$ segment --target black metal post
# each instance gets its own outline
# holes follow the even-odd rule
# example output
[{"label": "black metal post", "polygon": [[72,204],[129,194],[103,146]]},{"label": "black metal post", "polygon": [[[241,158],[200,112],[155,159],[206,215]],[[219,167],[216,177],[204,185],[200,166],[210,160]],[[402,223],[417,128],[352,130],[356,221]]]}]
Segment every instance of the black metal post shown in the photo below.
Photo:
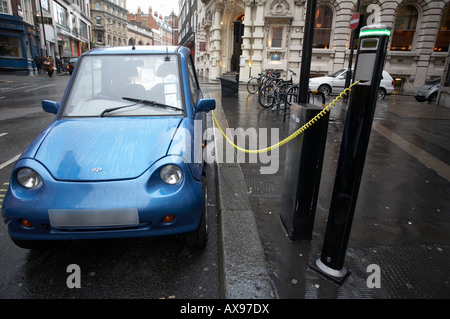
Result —
[{"label": "black metal post", "polygon": [[312,51],[313,39],[314,33],[315,13],[317,0],[308,0],[307,2],[306,17],[304,31],[303,45],[302,54],[301,66],[300,71],[299,92],[298,101],[300,103],[307,103],[308,99],[309,80],[310,74],[310,70]]},{"label": "black metal post", "polygon": [[[328,112],[302,134],[288,144],[287,148],[282,196],[280,217],[283,225],[288,235],[291,240],[311,240],[313,230],[317,200],[319,191],[322,167],[328,127],[329,113]],[[291,118],[289,124],[289,131],[291,135],[323,110],[319,105],[308,104],[292,104],[291,109]]]},{"label": "black metal post", "polygon": [[[364,16],[360,16],[360,19],[358,27],[354,30],[351,33],[350,52],[348,66],[348,70],[352,70],[353,56],[354,47],[355,41],[358,36],[358,34],[363,23]],[[352,78],[352,73],[347,71],[346,75],[345,88],[348,88],[351,82]],[[362,0],[358,0],[357,3],[355,12],[359,13],[360,9],[360,1]],[[345,95],[343,100],[346,102],[348,101],[348,95]]]},{"label": "black metal post", "polygon": [[[377,99],[379,85],[381,78],[390,32],[386,26],[377,26],[378,29],[366,27],[362,29],[360,37],[361,44],[358,49],[359,63],[356,67],[354,79],[362,81],[353,87],[345,125],[333,192],[321,256],[311,267],[325,275],[335,282],[340,283],[350,274],[344,267],[344,261],[352,223],[367,150],[368,146]],[[366,28],[368,32],[362,39],[362,34]]]},{"label": "black metal post", "polygon": [[41,0],[39,0],[40,11],[41,17],[41,21],[42,31],[44,39],[44,45],[46,57],[48,56],[47,44],[45,30],[44,22],[44,18],[42,9]]},{"label": "black metal post", "polygon": [[[329,114],[327,114],[289,145],[287,152],[280,218],[291,240],[311,240],[320,181],[328,124]],[[309,99],[309,81],[314,29],[316,5],[316,0],[308,0],[304,33],[298,97],[297,96],[298,105],[292,104],[291,111],[290,129],[298,129],[300,125],[305,124],[322,110],[320,107],[307,103]]]}]

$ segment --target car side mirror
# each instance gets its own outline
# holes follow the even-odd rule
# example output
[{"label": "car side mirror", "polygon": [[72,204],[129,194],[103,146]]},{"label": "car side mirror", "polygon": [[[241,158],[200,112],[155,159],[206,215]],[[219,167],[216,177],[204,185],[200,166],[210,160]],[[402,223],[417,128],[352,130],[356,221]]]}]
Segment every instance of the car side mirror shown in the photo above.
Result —
[{"label": "car side mirror", "polygon": [[50,113],[55,114],[57,113],[59,108],[59,104],[57,102],[48,100],[43,100],[42,103],[42,107],[44,111]]},{"label": "car side mirror", "polygon": [[195,111],[198,112],[208,112],[214,110],[216,106],[216,102],[215,99],[205,98],[207,99],[200,99],[197,103],[195,107]]}]

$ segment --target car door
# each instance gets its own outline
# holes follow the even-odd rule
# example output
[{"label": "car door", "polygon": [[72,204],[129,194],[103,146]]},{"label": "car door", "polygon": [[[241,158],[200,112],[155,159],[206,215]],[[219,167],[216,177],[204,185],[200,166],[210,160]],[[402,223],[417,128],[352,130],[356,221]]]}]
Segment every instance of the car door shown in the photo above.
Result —
[{"label": "car door", "polygon": [[332,81],[332,93],[338,93],[342,92],[345,88],[345,84],[347,73],[350,71],[345,70],[344,71],[335,77]]}]

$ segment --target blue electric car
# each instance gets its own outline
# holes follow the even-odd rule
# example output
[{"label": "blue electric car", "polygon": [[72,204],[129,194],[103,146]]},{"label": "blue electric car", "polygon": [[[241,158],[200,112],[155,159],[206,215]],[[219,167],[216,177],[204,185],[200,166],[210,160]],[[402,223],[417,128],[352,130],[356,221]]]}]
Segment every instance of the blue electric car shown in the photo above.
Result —
[{"label": "blue electric car", "polygon": [[215,99],[203,99],[190,50],[184,47],[125,47],[94,49],[81,56],[61,102],[42,101],[44,111],[56,114],[55,120],[42,132],[22,154],[13,169],[9,187],[2,206],[3,217],[12,240],[20,247],[31,248],[37,243],[52,240],[93,239],[127,237],[140,237],[186,233],[188,242],[193,246],[202,247],[207,242],[208,224],[206,205],[206,181],[203,170],[203,133],[206,128],[206,113],[215,108]]}]

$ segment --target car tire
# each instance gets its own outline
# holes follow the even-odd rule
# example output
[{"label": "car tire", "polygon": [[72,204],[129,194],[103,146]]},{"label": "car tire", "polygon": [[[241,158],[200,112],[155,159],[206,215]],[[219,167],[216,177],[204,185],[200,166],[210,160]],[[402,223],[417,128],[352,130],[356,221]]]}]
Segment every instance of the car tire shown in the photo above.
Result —
[{"label": "car tire", "polygon": [[198,228],[194,231],[186,234],[186,240],[189,247],[197,249],[205,248],[207,242],[209,229],[209,224],[207,208],[207,188],[206,177],[202,175],[202,186],[203,200],[202,213],[200,223]]},{"label": "car tire", "polygon": [[430,95],[428,99],[428,102],[433,103],[436,101],[437,97],[437,93],[434,93]]},{"label": "car tire", "polygon": [[384,99],[386,95],[386,91],[382,88],[379,88],[378,93],[378,100],[382,100]]},{"label": "car tire", "polygon": [[325,96],[329,96],[327,95],[331,94],[332,90],[330,86],[326,84],[323,84],[319,86],[317,91],[320,92],[322,92]]}]

